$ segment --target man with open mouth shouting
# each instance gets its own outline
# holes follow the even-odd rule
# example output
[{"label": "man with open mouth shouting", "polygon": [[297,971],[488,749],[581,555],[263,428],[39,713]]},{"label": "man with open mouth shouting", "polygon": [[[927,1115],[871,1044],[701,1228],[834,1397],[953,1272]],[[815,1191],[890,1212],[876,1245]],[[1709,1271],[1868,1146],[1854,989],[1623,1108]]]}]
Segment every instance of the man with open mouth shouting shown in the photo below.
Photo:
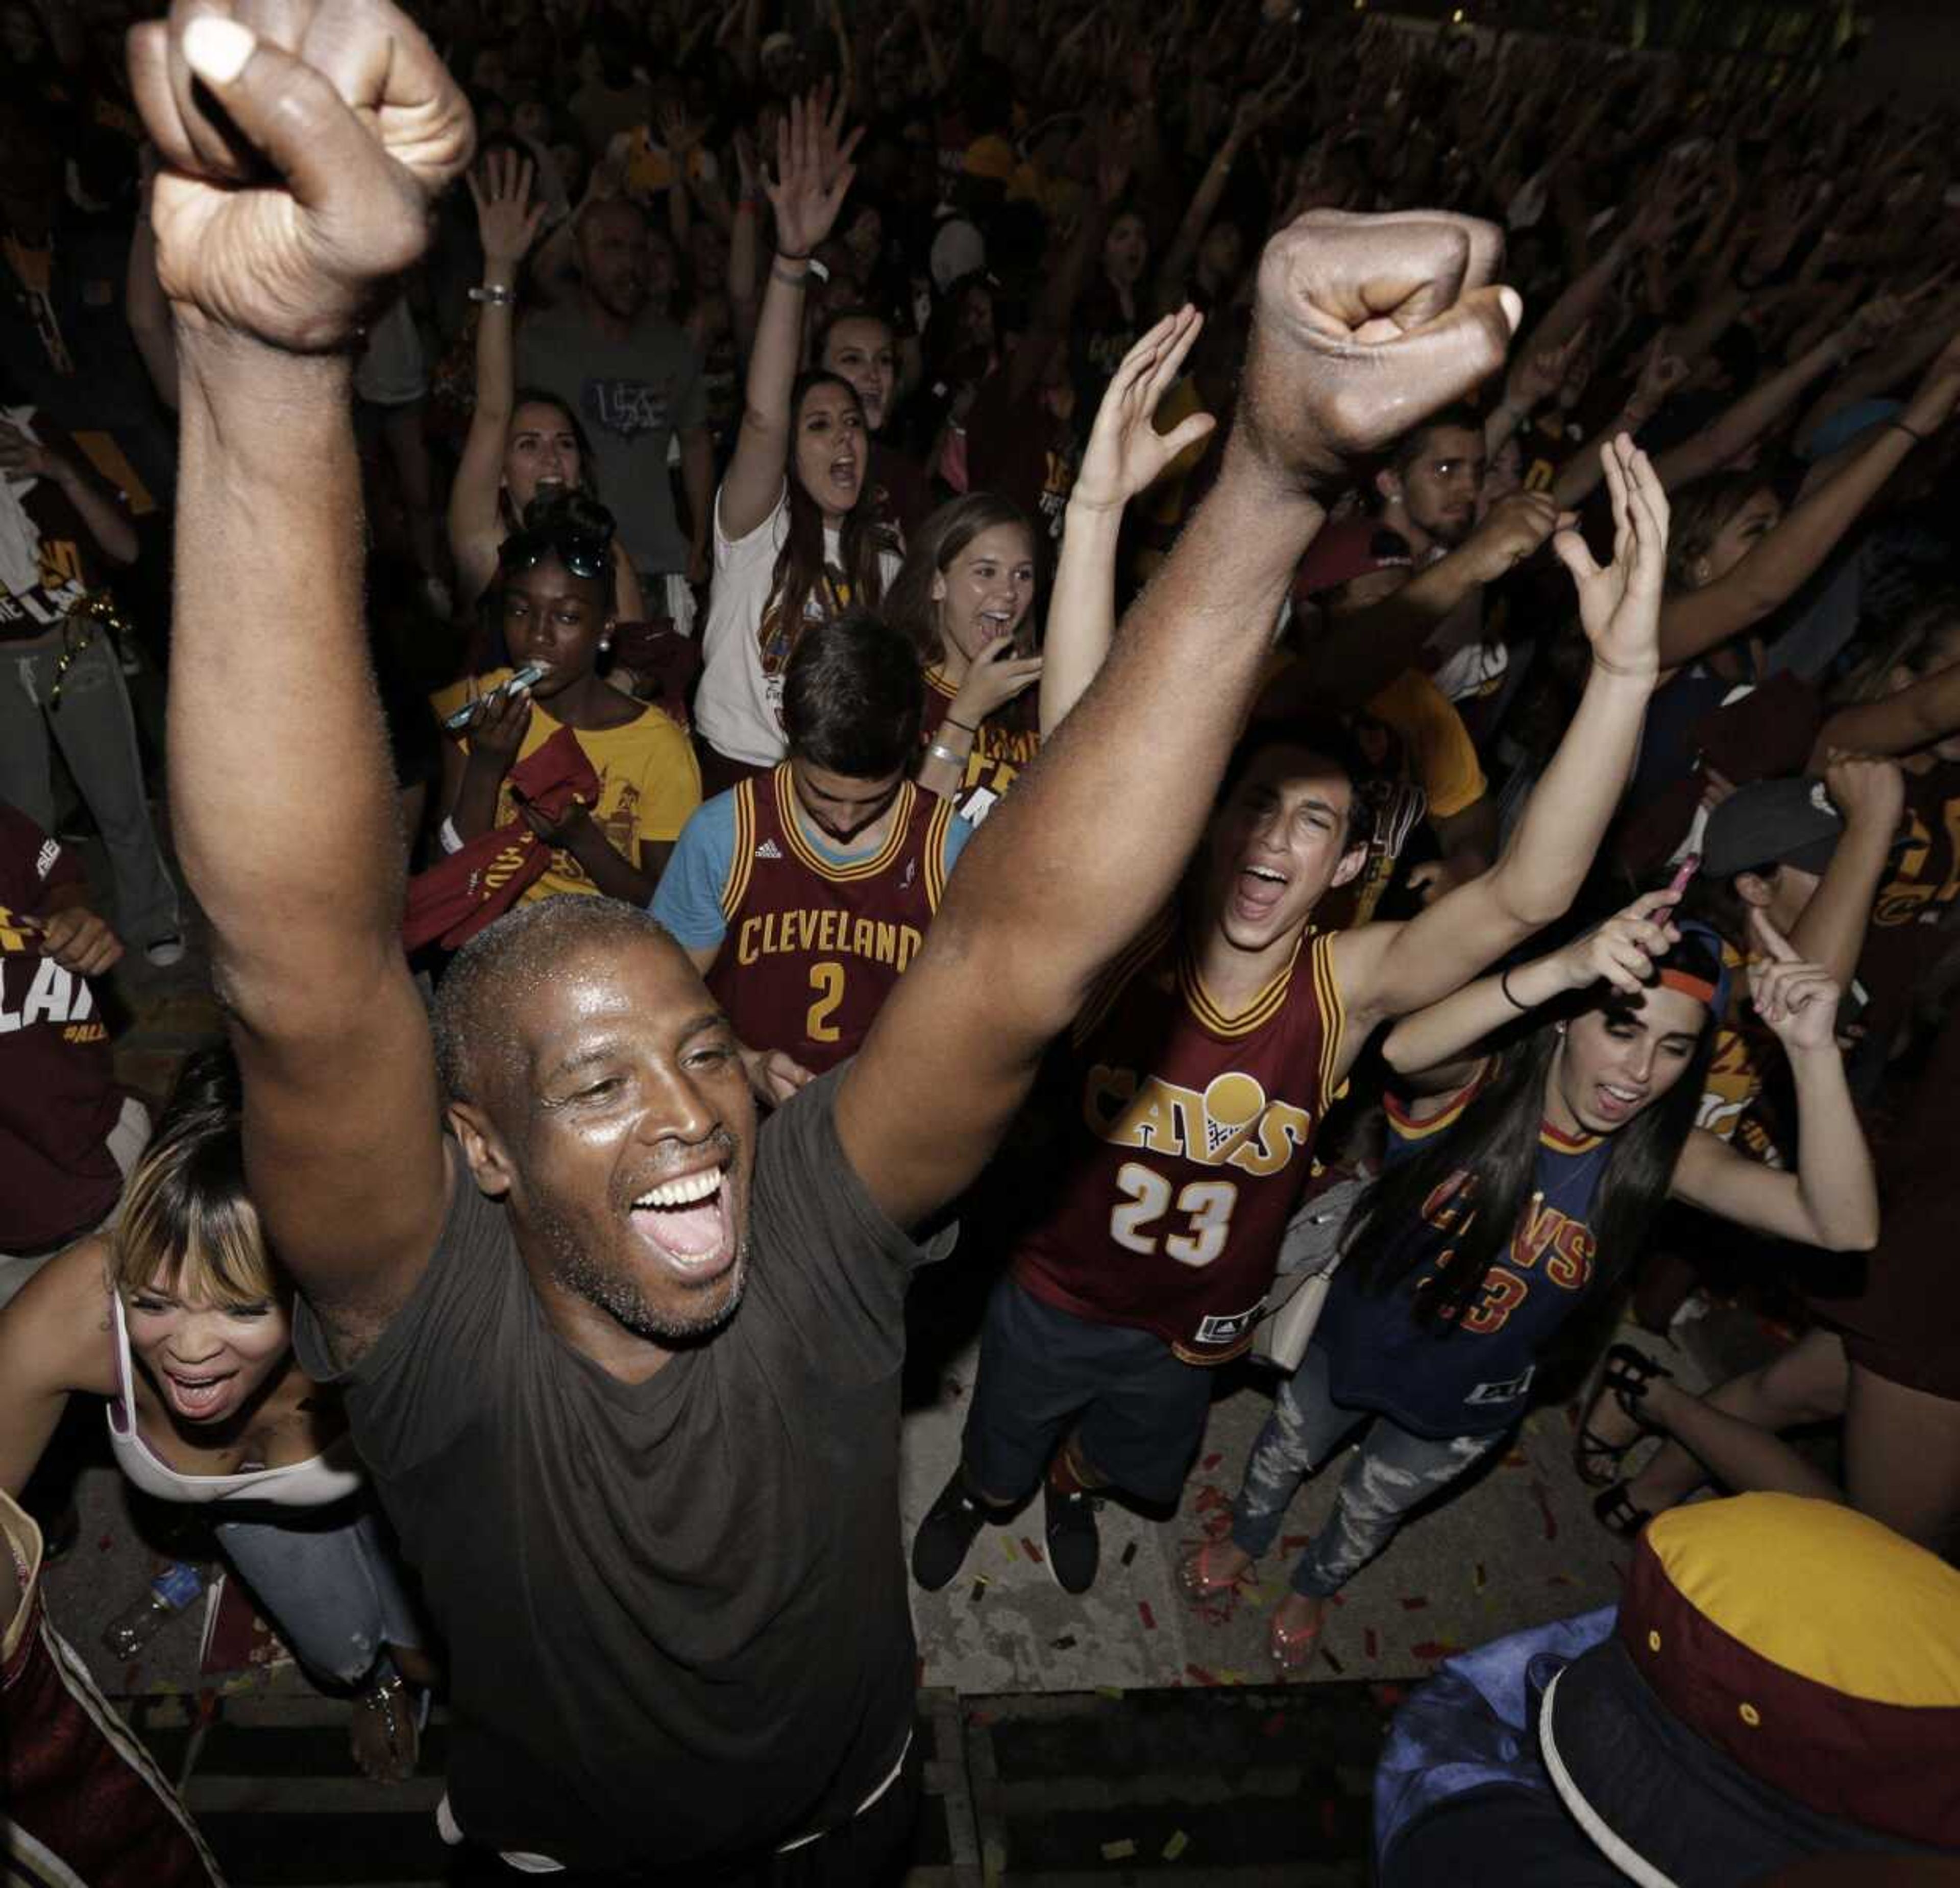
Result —
[{"label": "man with open mouth shouting", "polygon": [[[1444,215],[1303,218],[1269,246],[1237,419],[1216,483],[1058,740],[971,846],[926,941],[851,1062],[806,1087],[760,1131],[733,1036],[683,952],[639,911],[601,899],[546,900],[488,927],[457,962],[431,1032],[399,950],[393,791],[364,653],[348,342],[376,289],[420,253],[429,201],[469,158],[469,110],[424,38],[389,0],[180,0],[132,40],[134,88],[165,165],[154,198],[160,273],[177,324],[183,428],[170,791],[181,859],[205,913],[244,1080],[247,1173],[269,1232],[304,1293],[295,1336],[309,1371],[342,1383],[352,1426],[451,1648],[455,1717],[446,1824],[524,1867],[590,1871],[591,1880],[877,1881],[905,1844],[914,1667],[896,1501],[903,1296],[921,1227],[979,1172],[1025,1094],[1045,1044],[1080,1012],[1101,969],[1163,904],[1192,849],[1266,657],[1269,626],[1343,466],[1498,368],[1519,309],[1494,285],[1495,232]],[[1124,787],[1146,773],[1160,784],[1146,822],[1132,817]],[[1253,925],[1266,892],[1235,891]]]}]

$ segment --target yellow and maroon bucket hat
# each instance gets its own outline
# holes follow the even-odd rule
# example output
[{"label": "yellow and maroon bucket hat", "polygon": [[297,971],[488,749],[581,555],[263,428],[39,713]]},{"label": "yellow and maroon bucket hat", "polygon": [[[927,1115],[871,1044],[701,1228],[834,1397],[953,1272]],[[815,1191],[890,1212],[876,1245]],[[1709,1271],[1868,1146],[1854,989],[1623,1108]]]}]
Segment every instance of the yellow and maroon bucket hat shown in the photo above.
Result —
[{"label": "yellow and maroon bucket hat", "polygon": [[1546,1767],[1565,1804],[1608,1858],[1635,1881],[1661,1888],[1731,1888],[1818,1857],[1960,1852],[1960,1571],[1847,1506],[1785,1495],[1755,1494],[1672,1510],[1652,1523],[1638,1543],[1613,1637],[1564,1669],[1546,1689],[1539,1718]]}]

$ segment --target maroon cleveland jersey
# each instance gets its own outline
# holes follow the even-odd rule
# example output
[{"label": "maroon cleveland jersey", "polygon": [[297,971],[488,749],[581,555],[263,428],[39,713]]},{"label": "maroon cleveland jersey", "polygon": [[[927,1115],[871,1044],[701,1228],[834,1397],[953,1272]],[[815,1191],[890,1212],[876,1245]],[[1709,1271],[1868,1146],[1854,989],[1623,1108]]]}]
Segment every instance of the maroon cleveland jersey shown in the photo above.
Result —
[{"label": "maroon cleveland jersey", "polygon": [[788,763],[735,788],[735,845],[721,905],[728,933],[707,982],[743,1044],[784,1052],[819,1074],[854,1055],[897,979],[917,953],[944,891],[948,829],[957,811],[951,801],[905,783],[896,802],[887,843],[875,855],[842,865],[827,860],[804,836]]},{"label": "maroon cleveland jersey", "polygon": [[[982,721],[974,734],[963,782],[953,796],[964,816],[977,826],[1020,772],[1031,763],[1039,750],[1037,692],[1032,687]],[[930,741],[937,733],[955,699],[957,691],[937,666],[927,669],[922,739]]]},{"label": "maroon cleveland jersey", "polygon": [[1078,1317],[1154,1331],[1185,1361],[1209,1365],[1243,1351],[1268,1297],[1281,1237],[1309,1178],[1313,1141],[1335,1089],[1343,1017],[1332,963],[1332,934],[1307,931],[1287,967],[1237,1015],[1225,1015],[1207,993],[1175,917],[1165,915],[1109,969],[1077,1023],[1065,1054],[1073,1099],[1062,1176],[1053,1205],[1017,1243],[1013,1276],[1037,1297]]}]

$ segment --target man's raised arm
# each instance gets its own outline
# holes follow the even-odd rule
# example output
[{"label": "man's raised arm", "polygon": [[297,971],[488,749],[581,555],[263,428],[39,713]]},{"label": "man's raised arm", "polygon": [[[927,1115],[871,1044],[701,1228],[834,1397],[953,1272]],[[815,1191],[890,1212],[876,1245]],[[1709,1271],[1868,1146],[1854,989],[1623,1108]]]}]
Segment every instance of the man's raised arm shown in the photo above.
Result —
[{"label": "man's raised arm", "polygon": [[212,925],[215,976],[243,1071],[247,1176],[276,1249],[348,1349],[374,1333],[412,1287],[439,1231],[446,1193],[438,1094],[426,1023],[401,955],[398,813],[362,623],[363,527],[350,406],[351,342],[378,285],[414,261],[425,244],[428,199],[467,161],[473,133],[466,107],[426,40],[387,0],[176,0],[168,19],[132,33],[132,85],[164,165],[154,192],[159,275],[177,326],[183,427],[168,751],[173,827],[185,874]]},{"label": "man's raised arm", "polygon": [[1097,679],[966,854],[923,950],[881,1014],[838,1095],[838,1126],[846,1152],[881,1205],[901,1223],[915,1221],[957,1193],[991,1153],[1048,1041],[1074,1019],[1096,975],[1165,903],[1192,852],[1253,696],[1293,568],[1324,517],[1320,498],[1352,456],[1377,449],[1500,368],[1520,309],[1515,295],[1489,285],[1500,248],[1491,228],[1437,212],[1365,218],[1316,211],[1270,241],[1259,268],[1257,313],[1236,416],[1219,477],[1153,584],[1132,608]]}]

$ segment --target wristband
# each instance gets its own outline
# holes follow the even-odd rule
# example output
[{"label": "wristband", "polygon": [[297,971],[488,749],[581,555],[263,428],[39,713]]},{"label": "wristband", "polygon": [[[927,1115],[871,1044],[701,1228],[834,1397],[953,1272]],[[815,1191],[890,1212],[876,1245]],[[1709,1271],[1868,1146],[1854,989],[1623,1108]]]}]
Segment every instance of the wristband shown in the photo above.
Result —
[{"label": "wristband", "polygon": [[471,287],[468,291],[468,298],[472,302],[501,307],[513,305],[516,298],[514,291],[510,288],[498,285],[485,284]]},{"label": "wristband", "polygon": [[977,734],[977,724],[967,723],[948,715],[942,718],[941,725],[955,727],[972,734]]},{"label": "wristband", "polygon": [[778,248],[775,252],[775,259],[784,261],[807,263],[813,260],[810,253],[797,253],[784,251]]},{"label": "wristband", "polygon": [[1919,444],[1927,444],[1930,436],[1900,421],[1895,420],[1888,423],[1890,428],[1901,431]]},{"label": "wristband", "polygon": [[1520,1001],[1510,989],[1508,982],[1511,967],[1507,966],[1500,975],[1500,991],[1513,1007],[1521,1011],[1528,1011],[1532,1006]]},{"label": "wristband", "polygon": [[935,740],[927,748],[928,759],[943,761],[960,769],[964,769],[968,756],[962,755],[941,742]]}]

